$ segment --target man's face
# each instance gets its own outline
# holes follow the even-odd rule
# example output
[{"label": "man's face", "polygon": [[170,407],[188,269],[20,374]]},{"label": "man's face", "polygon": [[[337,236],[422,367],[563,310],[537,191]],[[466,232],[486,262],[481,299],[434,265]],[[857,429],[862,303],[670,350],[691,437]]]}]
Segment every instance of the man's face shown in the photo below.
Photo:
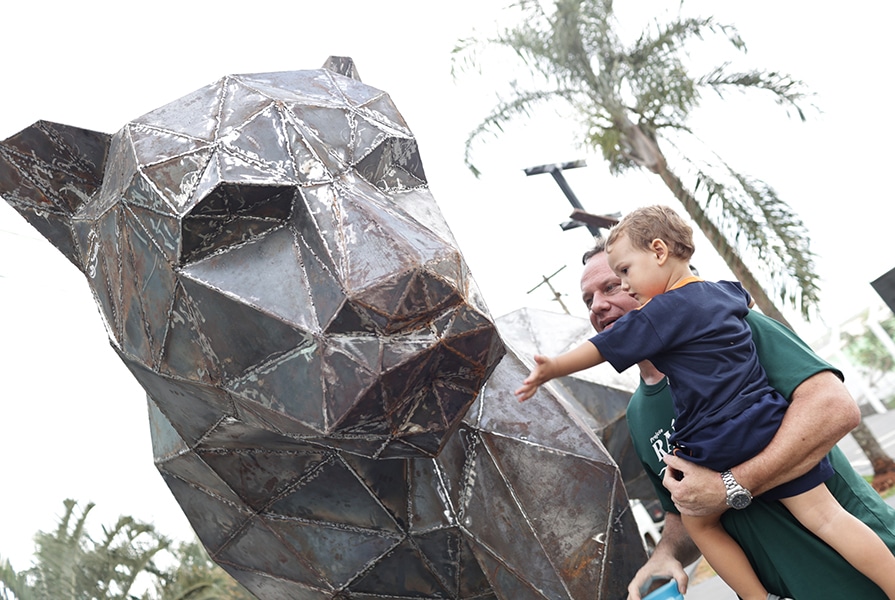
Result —
[{"label": "man's face", "polygon": [[592,325],[597,332],[601,332],[605,329],[611,327],[614,322],[628,312],[639,307],[638,301],[622,289],[621,280],[609,267],[607,253],[601,252],[591,257],[587,262],[582,273],[581,282],[582,298],[589,311],[589,318]]}]

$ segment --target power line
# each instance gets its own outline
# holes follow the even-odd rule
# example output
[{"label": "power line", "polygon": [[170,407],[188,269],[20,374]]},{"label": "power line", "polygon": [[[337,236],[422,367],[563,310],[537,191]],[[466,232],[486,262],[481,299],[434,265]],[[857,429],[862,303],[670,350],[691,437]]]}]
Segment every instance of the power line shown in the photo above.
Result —
[{"label": "power line", "polygon": [[564,269],[566,265],[565,265],[549,276],[542,276],[542,281],[526,293],[530,294],[542,285],[546,284],[554,296],[553,299],[559,303],[563,310],[569,316],[571,313],[561,299],[562,294],[555,290],[550,280],[552,278]]}]

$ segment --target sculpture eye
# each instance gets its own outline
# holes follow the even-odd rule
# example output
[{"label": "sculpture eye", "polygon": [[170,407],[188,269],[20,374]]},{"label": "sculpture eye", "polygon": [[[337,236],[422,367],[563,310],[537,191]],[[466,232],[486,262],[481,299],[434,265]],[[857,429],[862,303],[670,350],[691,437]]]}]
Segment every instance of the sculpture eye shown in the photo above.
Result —
[{"label": "sculpture eye", "polygon": [[289,219],[296,190],[290,186],[267,186],[225,183],[221,183],[195,205],[191,211],[182,218],[181,264],[193,262],[219,251],[250,240],[266,232],[284,225]]}]

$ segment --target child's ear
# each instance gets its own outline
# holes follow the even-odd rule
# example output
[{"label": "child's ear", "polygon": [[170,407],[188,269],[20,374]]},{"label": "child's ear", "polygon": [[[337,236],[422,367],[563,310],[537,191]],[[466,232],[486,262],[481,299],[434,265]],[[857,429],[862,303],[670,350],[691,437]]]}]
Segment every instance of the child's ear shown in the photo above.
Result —
[{"label": "child's ear", "polygon": [[655,238],[650,244],[650,249],[655,255],[660,266],[666,262],[669,256],[669,250],[667,244],[661,238]]}]

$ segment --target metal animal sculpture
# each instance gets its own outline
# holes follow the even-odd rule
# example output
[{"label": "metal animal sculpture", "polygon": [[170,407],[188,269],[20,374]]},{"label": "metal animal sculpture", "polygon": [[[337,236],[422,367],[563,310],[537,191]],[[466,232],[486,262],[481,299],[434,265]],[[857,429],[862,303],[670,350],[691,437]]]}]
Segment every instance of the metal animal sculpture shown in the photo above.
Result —
[{"label": "metal animal sculpture", "polygon": [[320,70],[229,76],[130,122],[114,136],[41,121],[0,143],[0,194],[86,275],[114,350],[147,392],[155,463],[212,558],[261,599],[386,598],[618,598],[644,556],[618,470],[594,434],[561,399],[546,392],[521,405],[511,391],[528,370],[505,349],[428,188],[416,141],[387,94],[358,81],[351,59],[333,58]]}]

